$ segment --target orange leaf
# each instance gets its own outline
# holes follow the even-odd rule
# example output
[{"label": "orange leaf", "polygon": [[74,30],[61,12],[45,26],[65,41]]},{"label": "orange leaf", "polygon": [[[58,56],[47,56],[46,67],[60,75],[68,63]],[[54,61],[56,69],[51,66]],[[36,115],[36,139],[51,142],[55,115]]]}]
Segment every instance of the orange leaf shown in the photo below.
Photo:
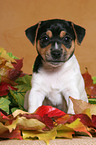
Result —
[{"label": "orange leaf", "polygon": [[77,119],[70,124],[66,124],[66,126],[72,128],[74,131],[79,132],[83,132],[87,134],[91,137],[93,136],[88,132],[86,127],[85,126],[80,120],[78,117]]}]

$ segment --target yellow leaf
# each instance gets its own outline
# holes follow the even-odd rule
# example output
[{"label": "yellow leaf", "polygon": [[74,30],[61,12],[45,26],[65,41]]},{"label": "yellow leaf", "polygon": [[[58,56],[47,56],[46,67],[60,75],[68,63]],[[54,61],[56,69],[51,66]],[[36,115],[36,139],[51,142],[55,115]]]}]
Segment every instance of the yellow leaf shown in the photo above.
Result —
[{"label": "yellow leaf", "polygon": [[63,137],[68,138],[72,138],[73,133],[74,135],[74,130],[71,128],[65,125],[61,124],[57,126],[56,131],[57,129],[57,133],[56,137]]},{"label": "yellow leaf", "polygon": [[5,50],[2,48],[0,48],[0,55],[1,57],[6,59],[7,61],[12,62],[16,62],[13,58],[9,57],[9,56],[6,51],[7,50]]},{"label": "yellow leaf", "polygon": [[38,120],[37,119],[33,119],[32,117],[32,119],[28,119],[25,117],[21,117],[17,116],[17,119],[12,122],[12,124],[7,126],[7,127],[11,133],[12,131],[12,130],[16,128],[17,125],[21,126],[20,127],[19,126],[20,130],[42,130],[46,125]]},{"label": "yellow leaf", "polygon": [[10,68],[14,68],[11,62],[17,62],[7,54],[6,50],[5,50],[2,48],[0,48],[0,64],[2,64],[6,59],[5,66],[6,66]]},{"label": "yellow leaf", "polygon": [[42,140],[46,142],[47,144],[48,145],[49,145],[49,141],[55,139],[55,138],[57,134],[56,130],[54,127],[52,130],[48,131],[41,132],[39,131],[22,131],[23,137],[23,139],[25,139],[37,137],[40,139],[38,140]]},{"label": "yellow leaf", "polygon": [[19,115],[20,114],[31,114],[29,113],[19,109],[18,109],[11,114],[15,117]]}]

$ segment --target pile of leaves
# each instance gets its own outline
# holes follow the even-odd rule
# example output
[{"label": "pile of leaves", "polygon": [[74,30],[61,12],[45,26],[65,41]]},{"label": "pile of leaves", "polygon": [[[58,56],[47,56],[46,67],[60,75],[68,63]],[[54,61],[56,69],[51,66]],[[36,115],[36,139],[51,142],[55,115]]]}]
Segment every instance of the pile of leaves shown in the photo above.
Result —
[{"label": "pile of leaves", "polygon": [[18,109],[24,110],[24,97],[27,90],[30,90],[31,86],[31,76],[23,73],[21,69],[22,69],[23,65],[23,59],[19,59],[16,57],[11,54],[13,53],[8,53],[2,48],[0,48],[0,108],[6,112],[6,113],[10,114],[14,111]]},{"label": "pile of leaves", "polygon": [[74,136],[81,135],[88,136],[92,137],[92,136],[96,137],[96,77],[92,78],[87,69],[86,68],[86,72],[82,75],[85,81],[85,86],[89,101],[89,103],[87,103],[81,100],[77,100],[70,97],[71,101],[72,100],[75,112],[75,115],[69,114],[67,114],[60,110],[50,106],[44,106],[44,105],[40,107],[33,113],[29,113],[25,110],[23,106],[24,104],[24,97],[27,90],[30,90],[31,86],[31,76],[23,73],[22,71],[23,63],[23,59],[17,59],[19,58],[13,56],[12,53],[8,53],[2,48],[0,48],[0,139],[21,139],[19,140],[26,139],[35,139],[44,140],[46,143],[48,145],[50,140],[52,139],[59,138],[73,138]]},{"label": "pile of leaves", "polygon": [[[96,137],[96,105],[86,103],[86,102],[80,100],[76,100],[72,98],[70,99],[73,101],[75,113],[77,114],[73,115],[70,115],[63,112],[58,109],[55,108],[50,106],[42,106],[37,109],[33,114],[28,113],[21,110],[17,110],[10,115],[8,115],[4,112],[1,111],[0,114],[0,138],[5,139],[21,139],[19,140],[26,139],[37,139],[45,141],[47,145],[48,145],[50,140],[57,138],[68,138],[70,139],[75,136],[79,135],[83,135],[92,137],[92,136]],[[78,111],[77,109],[78,107]]]}]

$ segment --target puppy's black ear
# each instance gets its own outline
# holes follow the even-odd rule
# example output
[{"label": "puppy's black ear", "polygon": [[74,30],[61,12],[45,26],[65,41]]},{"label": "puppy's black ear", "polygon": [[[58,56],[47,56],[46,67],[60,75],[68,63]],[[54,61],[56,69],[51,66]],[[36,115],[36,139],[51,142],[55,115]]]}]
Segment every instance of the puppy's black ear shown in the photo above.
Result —
[{"label": "puppy's black ear", "polygon": [[77,40],[77,43],[80,45],[85,35],[86,30],[82,27],[73,23],[72,22],[72,26]]},{"label": "puppy's black ear", "polygon": [[36,25],[32,26],[25,30],[25,33],[28,38],[32,43],[34,46],[36,36],[36,32],[38,27],[38,22]]}]

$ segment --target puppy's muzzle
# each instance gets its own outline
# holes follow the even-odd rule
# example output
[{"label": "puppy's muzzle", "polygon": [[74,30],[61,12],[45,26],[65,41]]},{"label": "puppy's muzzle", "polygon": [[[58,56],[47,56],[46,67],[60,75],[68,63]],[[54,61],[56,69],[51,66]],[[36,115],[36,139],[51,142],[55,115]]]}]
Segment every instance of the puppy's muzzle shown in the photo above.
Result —
[{"label": "puppy's muzzle", "polygon": [[60,49],[56,50],[51,49],[51,55],[53,59],[57,60],[61,58],[62,53],[62,49],[58,50]]}]

